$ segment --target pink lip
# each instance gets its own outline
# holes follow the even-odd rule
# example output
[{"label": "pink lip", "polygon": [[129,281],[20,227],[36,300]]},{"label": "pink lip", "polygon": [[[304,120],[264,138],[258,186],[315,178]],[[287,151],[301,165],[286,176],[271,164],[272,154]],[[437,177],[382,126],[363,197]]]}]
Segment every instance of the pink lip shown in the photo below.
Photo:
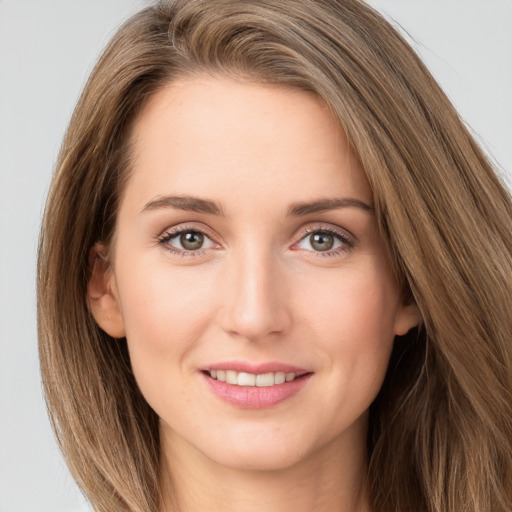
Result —
[{"label": "pink lip", "polygon": [[[281,363],[272,362],[256,365],[240,362],[222,363],[203,368],[200,374],[211,391],[221,400],[237,407],[245,409],[262,409],[272,407],[297,394],[306,384],[313,374],[304,369]],[[211,378],[207,372],[212,369],[223,370],[231,370],[256,374],[261,374],[273,372],[297,373],[303,375],[292,381],[267,387],[247,386],[241,386],[230,384]]]}]

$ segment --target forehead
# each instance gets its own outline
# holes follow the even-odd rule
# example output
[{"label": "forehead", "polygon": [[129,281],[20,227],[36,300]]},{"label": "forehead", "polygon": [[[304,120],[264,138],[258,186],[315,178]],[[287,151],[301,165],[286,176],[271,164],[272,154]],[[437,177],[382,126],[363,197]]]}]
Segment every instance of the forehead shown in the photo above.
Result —
[{"label": "forehead", "polygon": [[266,186],[268,201],[274,193],[298,201],[305,199],[299,195],[326,196],[348,193],[371,203],[371,194],[364,172],[341,129],[325,104],[313,94],[290,88],[235,81],[229,78],[195,77],[167,85],[150,98],[135,122],[132,134],[132,166],[131,187],[142,200],[161,194],[178,193],[209,196],[225,195],[230,191],[240,197],[253,198],[257,187]]}]

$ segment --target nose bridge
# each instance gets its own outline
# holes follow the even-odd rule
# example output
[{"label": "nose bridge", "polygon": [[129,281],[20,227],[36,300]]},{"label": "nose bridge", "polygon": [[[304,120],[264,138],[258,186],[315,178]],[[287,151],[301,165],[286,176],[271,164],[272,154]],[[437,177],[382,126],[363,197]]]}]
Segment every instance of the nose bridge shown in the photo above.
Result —
[{"label": "nose bridge", "polygon": [[290,317],[283,291],[283,281],[284,277],[278,261],[271,248],[264,246],[257,246],[249,241],[233,251],[228,266],[228,275],[225,283],[227,290],[224,317],[224,329],[250,340],[262,339],[271,334],[281,333],[287,329]]}]

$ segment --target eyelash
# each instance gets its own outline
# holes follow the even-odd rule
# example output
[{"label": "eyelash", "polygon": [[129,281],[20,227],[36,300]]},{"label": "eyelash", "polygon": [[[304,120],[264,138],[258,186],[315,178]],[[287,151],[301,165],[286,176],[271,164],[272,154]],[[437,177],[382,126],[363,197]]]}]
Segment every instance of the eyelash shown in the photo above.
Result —
[{"label": "eyelash", "polygon": [[[310,226],[303,230],[299,240],[292,245],[296,246],[303,241],[310,235],[315,233],[331,235],[342,243],[341,247],[324,251],[307,250],[316,257],[327,257],[338,256],[351,250],[355,245],[355,240],[346,232],[327,226]],[[163,246],[170,252],[182,257],[199,257],[204,256],[206,249],[188,250],[177,248],[168,243],[173,239],[187,232],[200,234],[215,244],[211,236],[203,230],[196,227],[188,226],[179,226],[163,233],[158,239],[158,244]]]},{"label": "eyelash", "polygon": [[180,249],[172,246],[169,242],[173,239],[178,237],[184,233],[197,233],[202,235],[214,243],[211,236],[203,230],[196,227],[188,226],[178,226],[180,227],[173,228],[163,233],[158,239],[159,244],[165,247],[165,249],[174,254],[183,257],[199,257],[205,255],[205,249],[189,250]]},{"label": "eyelash", "polygon": [[314,257],[327,257],[340,256],[340,255],[348,252],[354,248],[355,244],[354,238],[344,231],[328,226],[308,226],[303,232],[298,242],[295,243],[294,246],[298,245],[312,234],[316,233],[332,235],[342,243],[341,247],[324,251],[308,251],[313,253]]}]

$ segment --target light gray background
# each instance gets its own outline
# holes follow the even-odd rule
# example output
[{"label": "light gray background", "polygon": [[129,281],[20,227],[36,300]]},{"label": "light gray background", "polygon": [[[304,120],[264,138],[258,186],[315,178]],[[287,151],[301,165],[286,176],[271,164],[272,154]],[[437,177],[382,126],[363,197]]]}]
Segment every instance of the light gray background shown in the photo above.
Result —
[{"label": "light gray background", "polygon": [[[35,307],[35,260],[40,217],[59,145],[74,104],[96,57],[117,26],[131,13],[149,2],[142,0],[0,0],[0,512],[78,512],[88,509],[68,474],[53,440],[42,399],[37,357]],[[510,180],[512,173],[512,0],[371,0],[372,4],[395,18],[414,39],[414,44],[467,122],[479,135],[479,139],[507,172]]]}]

